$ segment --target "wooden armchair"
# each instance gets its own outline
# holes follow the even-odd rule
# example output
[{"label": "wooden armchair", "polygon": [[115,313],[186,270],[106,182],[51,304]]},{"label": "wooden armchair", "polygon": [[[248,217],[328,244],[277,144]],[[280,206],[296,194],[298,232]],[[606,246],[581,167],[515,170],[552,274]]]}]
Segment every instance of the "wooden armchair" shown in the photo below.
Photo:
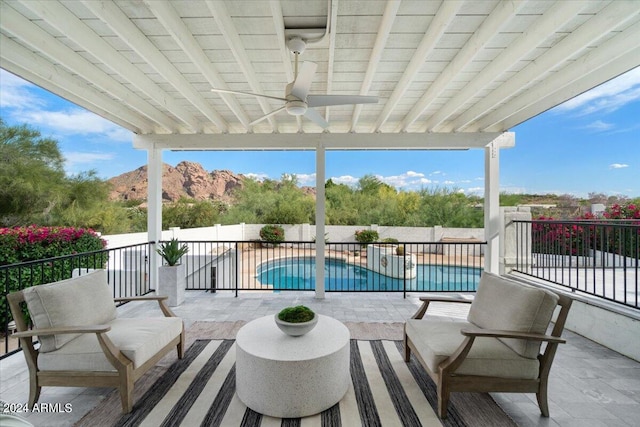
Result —
[{"label": "wooden armchair", "polygon": [[[409,362],[412,351],[437,385],[438,401],[438,417],[446,418],[450,392],[535,392],[542,416],[549,417],[547,394],[548,377],[558,344],[566,342],[561,336],[572,300],[566,296],[484,272],[475,299],[469,300],[444,297],[422,297],[423,304],[413,318],[405,323],[405,360]],[[440,301],[472,304],[467,320],[436,316],[425,316],[431,301]],[[550,335],[545,334],[557,306],[560,310]],[[541,352],[541,342],[547,343]]]},{"label": "wooden armchair", "polygon": [[[184,344],[184,328],[182,320],[174,315],[164,302],[165,296],[149,296],[112,299],[104,270],[97,270],[75,278],[30,288],[6,295],[18,332],[13,335],[19,338],[28,367],[30,379],[29,407],[38,402],[41,386],[117,387],[120,392],[123,413],[132,412],[134,382],[175,347],[179,358],[183,358]],[[114,302],[136,301],[156,300],[165,317],[143,318],[117,318]],[[27,307],[35,329],[29,330],[22,311],[23,302]],[[38,337],[40,345],[36,350],[33,340],[34,335]]]}]

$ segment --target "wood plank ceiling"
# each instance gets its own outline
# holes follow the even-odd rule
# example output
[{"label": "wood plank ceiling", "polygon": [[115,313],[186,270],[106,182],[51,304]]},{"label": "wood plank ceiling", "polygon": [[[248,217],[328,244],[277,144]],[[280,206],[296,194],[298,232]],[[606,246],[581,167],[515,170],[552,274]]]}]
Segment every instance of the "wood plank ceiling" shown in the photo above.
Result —
[{"label": "wood plank ceiling", "polygon": [[299,59],[319,64],[311,89],[312,94],[353,94],[378,96],[378,104],[316,108],[330,124],[326,133],[454,133],[502,132],[620,74],[640,65],[640,1],[556,1],[542,0],[484,1],[270,0],[110,1],[2,0],[0,14],[0,66],[137,134],[316,134],[324,131],[315,122],[281,112],[252,126],[251,122],[284,104],[278,100],[210,92],[211,87],[283,97],[286,84],[294,79],[293,55],[286,48],[286,38],[303,30],[318,41],[309,43]]}]

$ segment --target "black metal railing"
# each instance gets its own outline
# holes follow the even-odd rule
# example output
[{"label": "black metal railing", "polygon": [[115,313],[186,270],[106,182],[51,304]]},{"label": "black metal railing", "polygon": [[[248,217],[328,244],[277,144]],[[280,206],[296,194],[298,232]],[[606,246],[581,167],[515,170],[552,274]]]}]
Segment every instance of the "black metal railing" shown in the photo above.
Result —
[{"label": "black metal railing", "polygon": [[[357,243],[325,243],[324,285],[327,292],[374,292],[475,291],[484,264],[483,257],[486,244],[482,242],[433,242],[429,243],[375,243],[364,245]],[[222,242],[200,241],[183,242],[191,248],[182,260],[186,264],[187,284],[185,288],[211,291],[226,290],[237,292],[257,290],[282,291],[313,291],[316,287],[316,243],[305,241],[290,241],[274,244],[255,241],[228,241]]]},{"label": "black metal railing", "polygon": [[93,269],[106,269],[108,282],[113,290],[114,297],[140,296],[150,292],[149,283],[150,274],[149,261],[150,243],[146,243],[117,248],[63,256],[52,258],[0,266],[0,356],[11,354],[18,350],[18,340],[10,337],[15,328],[6,297],[8,293],[34,286],[62,280],[81,275]]},{"label": "black metal railing", "polygon": [[516,250],[515,271],[535,277],[584,293],[635,308],[640,308],[639,288],[640,284],[640,220],[578,220],[572,221],[540,220],[520,221],[514,221],[516,228]]},{"label": "black metal railing", "polygon": [[[484,264],[485,242],[431,242],[427,243],[373,243],[365,245],[358,243],[325,243],[324,289],[329,292],[454,292],[472,292],[476,290]],[[257,241],[182,241],[189,246],[189,252],[181,258],[186,267],[186,290],[222,291],[246,291],[312,291],[316,289],[315,243],[306,241],[287,241],[276,245]],[[150,286],[152,272],[149,265],[152,242],[143,244],[9,265],[0,266],[0,317],[4,341],[0,350],[0,358],[19,350],[17,340],[10,338],[12,331],[11,316],[6,299],[8,293],[28,287],[66,279],[97,268],[106,268],[108,279],[115,297],[143,295],[154,290]]]}]

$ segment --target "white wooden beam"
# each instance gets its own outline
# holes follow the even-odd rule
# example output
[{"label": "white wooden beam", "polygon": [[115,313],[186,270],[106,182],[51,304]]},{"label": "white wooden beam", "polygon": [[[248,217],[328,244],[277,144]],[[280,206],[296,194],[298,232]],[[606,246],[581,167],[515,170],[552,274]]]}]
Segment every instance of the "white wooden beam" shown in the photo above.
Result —
[{"label": "white wooden beam", "polygon": [[[282,14],[281,4],[279,0],[270,0],[270,8],[272,15],[275,32],[279,41],[279,50],[287,80],[287,82],[291,82],[295,79],[291,60],[291,53],[288,48],[286,42],[284,18]],[[296,115],[296,119],[298,128],[298,132],[303,132],[303,127],[302,118]]]},{"label": "white wooden beam", "polygon": [[434,114],[425,121],[420,130],[425,132],[436,131],[438,126],[447,120],[466,104],[469,100],[474,98],[480,91],[499,78],[514,65],[538,46],[531,41],[542,43],[551,34],[571,20],[586,5],[582,1],[561,1],[555,3],[515,40],[511,43],[463,88],[454,97],[450,99]]},{"label": "white wooden beam", "polygon": [[[227,84],[217,71],[214,65],[209,59],[200,46],[191,32],[180,18],[173,7],[170,2],[154,1],[145,0],[145,3],[163,26],[194,64],[211,85],[212,88],[229,89]],[[246,112],[233,95],[217,93],[223,100],[245,128],[246,130],[250,129],[250,120]]]},{"label": "white wooden beam", "polygon": [[[514,114],[509,115],[509,111],[503,113],[502,120],[487,128],[488,132],[492,129],[509,129],[592,88],[632,69],[640,66],[640,46],[628,51],[622,55],[613,55],[614,47],[610,49],[599,50],[607,59],[599,60],[592,57],[588,54],[557,74],[553,82],[557,89],[548,91],[548,95],[542,98],[533,88],[525,93],[511,104]],[[493,117],[487,115],[487,124],[496,121]],[[634,34],[628,41],[634,43],[637,38]],[[567,75],[575,73],[579,78],[575,79]],[[583,70],[592,70],[586,75]]]},{"label": "white wooden beam", "polygon": [[[50,59],[77,74],[76,80],[82,79],[83,83],[90,82],[108,94],[122,100],[124,108],[128,107],[137,111],[163,128],[167,132],[174,132],[178,131],[177,123],[161,112],[151,106],[145,101],[68,47],[50,35],[38,26],[18,13],[5,2],[0,2],[0,11],[3,18],[0,22],[0,27],[5,31],[17,37],[23,42]],[[3,48],[3,55],[8,54]]]},{"label": "white wooden beam", "polygon": [[[204,1],[208,7],[228,45],[232,52],[237,63],[241,69],[254,93],[262,94],[264,91],[254,71],[243,44],[240,38],[224,3],[210,0]],[[257,97],[257,100],[265,114],[275,109],[263,98]],[[272,116],[267,119],[271,125],[273,130],[277,131],[278,127],[274,117]]]},{"label": "white wooden beam", "polygon": [[[135,66],[60,3],[55,1],[33,1],[21,3],[68,38],[111,69],[114,73],[118,74],[159,104],[163,106],[180,120],[193,132],[199,132],[203,130],[197,119]],[[78,56],[75,52],[74,56]]]},{"label": "white wooden beam", "polygon": [[485,240],[487,244],[485,255],[485,266],[484,270],[491,273],[499,274],[500,236],[500,228],[501,223],[500,219],[499,198],[499,158],[500,146],[495,142],[491,142],[485,149],[484,217],[484,224]]},{"label": "white wooden beam", "polygon": [[[333,76],[335,57],[335,52],[338,14],[339,0],[330,0],[329,4],[332,8],[327,12],[331,14],[326,25],[330,26],[327,30],[329,33],[329,50],[328,61],[327,80],[326,93],[332,94],[333,84]],[[325,119],[328,123],[330,120],[330,106],[325,107]]]},{"label": "white wooden beam", "polygon": [[[397,1],[388,1],[385,8],[382,19],[379,25],[375,42],[369,58],[367,69],[361,85],[360,95],[368,95],[376,72],[387,42],[401,2]],[[364,106],[362,103],[355,105],[351,123],[351,132],[355,132],[359,117]]]},{"label": "white wooden beam", "polygon": [[75,77],[59,66],[55,65],[3,35],[0,35],[0,44],[4,51],[0,63],[0,67],[17,75],[51,92],[87,109],[112,122],[135,133],[150,133],[155,131],[153,123],[146,118],[122,106],[122,104],[104,95],[82,80]]},{"label": "white wooden beam", "polygon": [[513,146],[515,135],[509,132],[503,133],[438,133],[354,134],[350,133],[336,134],[328,133],[302,134],[218,134],[146,135],[134,135],[133,148],[145,149],[152,147],[171,150],[314,150],[321,145],[326,149],[349,150],[461,150],[476,148],[483,148],[498,138],[502,147]]},{"label": "white wooden beam", "polygon": [[[84,0],[83,4],[102,21],[143,59],[161,76],[172,86],[177,90],[194,106],[223,132],[228,132],[228,122],[216,111],[211,106],[193,87],[174,66],[121,10],[113,1],[106,1]],[[168,3],[157,2],[164,4],[168,5]]]},{"label": "white wooden beam", "polygon": [[315,229],[316,263],[316,268],[315,297],[321,299],[325,299],[325,277],[324,273],[325,261],[325,211],[325,193],[326,157],[324,147],[320,144],[316,150],[316,206]]},{"label": "white wooden beam", "polygon": [[147,193],[148,207],[147,230],[149,242],[155,242],[152,246],[150,256],[150,288],[158,290],[158,268],[161,264],[160,259],[156,252],[159,243],[162,239],[162,173],[163,169],[162,150],[155,147],[149,147],[147,150],[147,158],[148,195]]},{"label": "white wooden beam", "polygon": [[387,101],[383,110],[379,116],[374,126],[374,132],[379,131],[405,93],[427,58],[430,54],[445,31],[455,17],[457,12],[464,2],[455,0],[449,0],[442,2],[436,14],[430,24],[412,58],[390,97]]},{"label": "white wooden beam", "polygon": [[[621,28],[638,13],[639,7],[630,7],[629,3],[620,1],[611,3],[599,13],[560,41],[486,96],[472,107],[459,116],[451,123],[439,130],[444,131],[454,130],[461,131],[487,113],[497,109],[507,115],[512,111],[513,105],[498,107],[511,97],[516,103],[520,103],[520,92],[535,84],[534,91],[537,97],[544,96],[556,82],[558,73],[569,58],[591,47],[597,41],[617,27]],[[470,130],[475,130],[489,126],[496,122],[494,113],[490,119],[482,119],[470,126]],[[596,49],[601,52],[600,58],[605,62],[610,55],[602,46]],[[635,39],[635,45],[628,43],[629,48],[638,46],[639,41]],[[589,68],[583,68],[582,72],[588,72]]]},{"label": "white wooden beam", "polygon": [[525,4],[523,0],[509,2],[499,2],[490,14],[482,23],[470,38],[447,65],[432,84],[431,83],[422,96],[398,126],[396,131],[407,131],[408,127],[415,122],[418,118],[440,95],[468,64],[472,62],[476,55],[485,49],[487,44],[491,41],[520,9]]}]

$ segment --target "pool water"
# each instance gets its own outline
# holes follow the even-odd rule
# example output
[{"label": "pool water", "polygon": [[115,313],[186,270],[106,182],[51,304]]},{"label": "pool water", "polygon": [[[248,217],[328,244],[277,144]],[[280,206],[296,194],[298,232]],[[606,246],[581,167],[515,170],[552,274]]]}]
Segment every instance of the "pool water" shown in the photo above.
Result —
[{"label": "pool water", "polygon": [[[424,264],[417,264],[417,276],[413,279],[396,279],[382,275],[366,268],[337,259],[325,259],[325,290],[332,291],[475,291],[480,279],[481,268],[461,266],[448,266]],[[276,290],[315,290],[316,271],[315,258],[311,257],[294,257],[267,261],[257,267],[257,278],[261,284],[271,286]]]}]

